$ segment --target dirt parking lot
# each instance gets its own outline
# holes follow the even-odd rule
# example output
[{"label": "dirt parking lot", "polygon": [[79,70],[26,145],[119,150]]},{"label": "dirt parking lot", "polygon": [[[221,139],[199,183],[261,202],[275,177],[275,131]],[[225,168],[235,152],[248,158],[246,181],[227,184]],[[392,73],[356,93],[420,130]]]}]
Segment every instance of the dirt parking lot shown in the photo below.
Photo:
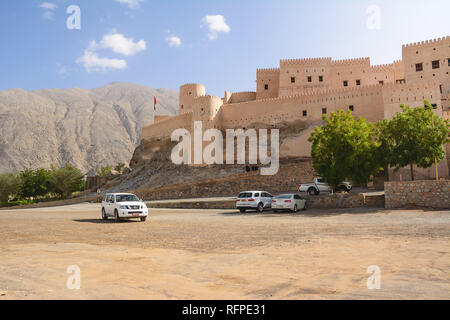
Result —
[{"label": "dirt parking lot", "polygon": [[[100,205],[84,204],[73,206],[39,209],[0,211],[0,299],[398,299],[450,299],[450,211],[397,210],[393,211],[366,209],[327,211],[310,210],[299,214],[241,214],[231,210],[151,210],[151,217],[144,223],[131,221],[119,223],[100,220]],[[381,274],[381,290],[367,289],[367,268],[372,265],[380,266]],[[81,290],[69,290],[66,285],[68,277],[67,268],[75,264],[81,269]]]}]

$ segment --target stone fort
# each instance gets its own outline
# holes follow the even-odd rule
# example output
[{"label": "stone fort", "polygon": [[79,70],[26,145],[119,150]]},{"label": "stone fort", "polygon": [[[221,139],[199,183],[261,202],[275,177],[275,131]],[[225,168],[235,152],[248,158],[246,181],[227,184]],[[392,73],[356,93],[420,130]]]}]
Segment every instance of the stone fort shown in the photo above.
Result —
[{"label": "stone fort", "polygon": [[[142,129],[142,140],[162,139],[169,137],[175,129],[184,128],[192,132],[194,121],[202,121],[204,130],[215,128],[220,130],[240,128],[253,128],[255,124],[268,128],[276,128],[282,123],[301,121],[311,126],[293,139],[283,142],[280,147],[280,157],[310,157],[310,145],[307,140],[314,127],[320,124],[323,115],[340,110],[351,110],[355,117],[362,117],[372,122],[388,119],[401,110],[400,105],[405,104],[415,107],[422,106],[425,99],[435,106],[434,112],[441,117],[449,118],[450,110],[450,35],[442,38],[402,45],[402,60],[384,65],[372,65],[369,57],[344,60],[334,60],[330,58],[294,59],[281,60],[278,68],[260,69],[256,71],[256,91],[230,93],[226,90],[223,98],[207,95],[205,87],[200,84],[186,84],[180,87],[179,114],[175,116],[156,116],[153,124]],[[435,176],[434,168],[424,170],[417,168],[419,178],[429,179]],[[448,177],[449,172],[447,158],[439,164],[439,177]],[[389,174],[389,180],[398,180],[402,171],[395,173],[391,170]],[[408,169],[403,172],[405,179],[408,174]],[[447,145],[447,156],[450,157],[450,151]]]}]

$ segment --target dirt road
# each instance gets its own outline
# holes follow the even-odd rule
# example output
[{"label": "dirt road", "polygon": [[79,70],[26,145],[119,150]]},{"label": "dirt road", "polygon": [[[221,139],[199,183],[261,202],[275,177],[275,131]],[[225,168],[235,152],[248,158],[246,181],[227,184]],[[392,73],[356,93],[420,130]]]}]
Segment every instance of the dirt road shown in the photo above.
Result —
[{"label": "dirt road", "polygon": [[[72,206],[40,209],[0,211],[0,299],[350,299],[422,299],[450,299],[450,211],[433,211],[411,210],[388,211],[364,210],[311,211],[299,214],[239,214],[234,211],[214,210],[153,210],[147,223],[135,222],[114,223],[100,220],[100,205],[83,204]],[[79,266],[81,273],[81,290],[69,290],[66,285],[68,277],[67,268],[73,265]],[[367,267],[377,265],[381,271],[381,290],[368,290],[366,282],[369,276]]]}]

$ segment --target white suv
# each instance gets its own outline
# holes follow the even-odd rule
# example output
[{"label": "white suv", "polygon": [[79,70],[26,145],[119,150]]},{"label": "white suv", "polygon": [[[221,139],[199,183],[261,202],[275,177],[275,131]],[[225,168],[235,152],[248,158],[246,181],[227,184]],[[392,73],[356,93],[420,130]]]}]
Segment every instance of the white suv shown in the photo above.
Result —
[{"label": "white suv", "polygon": [[255,210],[261,214],[265,208],[271,208],[273,196],[269,193],[264,191],[248,191],[242,192],[238,195],[236,202],[236,208],[240,210],[243,214],[245,211],[250,209]]},{"label": "white suv", "polygon": [[114,217],[115,221],[118,222],[122,219],[140,218],[141,221],[144,222],[148,216],[148,209],[145,203],[140,200],[137,196],[133,194],[119,193],[113,194],[108,194],[103,198],[102,205],[102,219],[106,220],[110,217]]}]

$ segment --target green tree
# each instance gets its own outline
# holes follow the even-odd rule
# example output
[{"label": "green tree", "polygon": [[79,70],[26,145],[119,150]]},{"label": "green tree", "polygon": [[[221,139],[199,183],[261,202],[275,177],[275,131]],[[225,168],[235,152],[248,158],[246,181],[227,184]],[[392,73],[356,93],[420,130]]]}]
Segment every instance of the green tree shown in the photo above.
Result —
[{"label": "green tree", "polygon": [[376,142],[375,138],[377,131],[375,125],[371,123],[367,123],[364,118],[355,119],[350,111],[346,112],[341,110],[336,113],[332,113],[329,118],[326,114],[323,119],[327,124],[316,128],[309,139],[312,144],[312,148],[311,155],[313,159],[313,167],[318,174],[322,176],[329,185],[335,190],[345,179],[349,179],[358,184],[363,184],[368,182],[373,174],[378,173],[381,168],[378,155],[379,144]]},{"label": "green tree", "polygon": [[60,197],[65,199],[70,196],[73,192],[82,191],[84,187],[84,176],[79,169],[76,168],[71,165],[67,165],[61,168],[52,167],[50,174],[50,183],[51,191],[55,193]]},{"label": "green tree", "polygon": [[448,142],[449,126],[448,120],[443,120],[432,112],[433,108],[428,101],[425,101],[425,107],[411,108],[409,106],[401,105],[402,111],[394,115],[391,121],[384,120],[379,124],[381,148],[382,152],[385,156],[384,162],[392,167],[397,171],[401,168],[409,166],[411,173],[411,179],[414,180],[414,175],[413,164],[420,168],[430,168],[435,162],[443,159],[445,154],[444,145]]},{"label": "green tree", "polygon": [[21,181],[20,194],[23,198],[37,197],[46,195],[49,191],[49,182],[50,174],[49,170],[43,169],[38,169],[34,170],[32,169],[28,169],[20,172],[19,176]]},{"label": "green tree", "polygon": [[0,202],[6,202],[8,201],[10,196],[16,196],[18,193],[21,185],[19,177],[15,174],[9,173],[3,173],[5,174],[0,174]]},{"label": "green tree", "polygon": [[99,169],[96,172],[98,176],[103,177],[107,175],[112,172],[112,166],[110,165],[106,165],[108,166],[103,166]]}]

